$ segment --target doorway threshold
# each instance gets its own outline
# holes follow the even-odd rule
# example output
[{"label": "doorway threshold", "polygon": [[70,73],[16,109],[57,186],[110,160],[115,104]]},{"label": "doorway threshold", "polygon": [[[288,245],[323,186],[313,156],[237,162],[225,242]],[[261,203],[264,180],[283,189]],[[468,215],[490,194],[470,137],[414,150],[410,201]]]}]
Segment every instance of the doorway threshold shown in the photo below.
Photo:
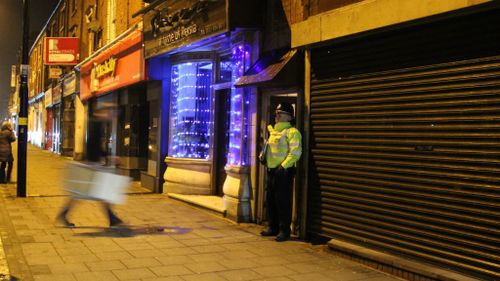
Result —
[{"label": "doorway threshold", "polygon": [[218,196],[208,195],[190,195],[174,193],[166,193],[170,197],[182,201],[214,211],[221,214],[225,217],[226,211],[224,207],[222,197]]}]

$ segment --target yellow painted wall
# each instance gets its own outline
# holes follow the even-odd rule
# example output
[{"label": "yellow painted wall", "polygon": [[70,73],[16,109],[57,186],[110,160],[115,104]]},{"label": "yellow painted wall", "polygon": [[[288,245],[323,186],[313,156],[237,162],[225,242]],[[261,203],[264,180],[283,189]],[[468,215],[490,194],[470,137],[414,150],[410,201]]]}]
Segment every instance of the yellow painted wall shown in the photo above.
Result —
[{"label": "yellow painted wall", "polygon": [[421,0],[417,1],[413,0],[367,0],[362,2],[349,5],[310,17],[306,20],[291,25],[292,37],[292,47],[299,47],[324,41],[338,38],[370,30],[431,16],[492,1],[490,0]]}]

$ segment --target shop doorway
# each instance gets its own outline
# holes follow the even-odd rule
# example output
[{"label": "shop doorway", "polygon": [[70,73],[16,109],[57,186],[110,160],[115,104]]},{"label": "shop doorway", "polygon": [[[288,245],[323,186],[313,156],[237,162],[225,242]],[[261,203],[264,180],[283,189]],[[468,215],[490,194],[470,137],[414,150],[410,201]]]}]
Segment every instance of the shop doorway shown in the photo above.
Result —
[{"label": "shop doorway", "polygon": [[87,135],[87,160],[96,162],[100,162],[105,165],[108,165],[109,156],[116,156],[116,135],[118,119],[117,109],[104,99],[97,99],[95,100],[90,100],[89,102],[88,121],[89,119]]},{"label": "shop doorway", "polygon": [[53,116],[53,110],[51,109],[47,109],[47,113],[45,129],[45,147],[43,147],[47,150],[51,150],[52,149],[53,141],[53,121],[54,123]]},{"label": "shop doorway", "polygon": [[[290,103],[295,108],[295,112],[297,115],[297,93],[287,93],[279,94],[274,93],[267,95],[263,95],[261,110],[260,135],[260,141],[257,155],[262,150],[262,145],[267,137],[267,125],[275,125],[275,117],[274,110],[279,103],[285,102]],[[265,166],[260,165],[258,183],[259,187],[258,204],[256,217],[257,219],[257,223],[262,223],[267,221],[266,213],[267,203],[265,202],[266,194],[265,192],[266,172]],[[293,197],[293,206],[292,229],[295,230],[298,224],[297,221],[297,195],[297,187],[295,182]],[[296,121],[295,119],[291,121],[292,126],[296,126]]]},{"label": "shop doorway", "polygon": [[223,89],[216,91],[215,110],[215,123],[214,146],[214,172],[212,176],[214,195],[223,196],[223,186],[227,175],[225,170],[225,166],[227,162],[227,154],[229,147],[229,137],[230,115],[230,89]]},{"label": "shop doorway", "polygon": [[61,130],[60,126],[61,122],[61,105],[59,104],[60,105],[55,105],[53,108],[53,118],[52,139],[53,139],[51,148],[52,152],[60,154],[60,134]]}]

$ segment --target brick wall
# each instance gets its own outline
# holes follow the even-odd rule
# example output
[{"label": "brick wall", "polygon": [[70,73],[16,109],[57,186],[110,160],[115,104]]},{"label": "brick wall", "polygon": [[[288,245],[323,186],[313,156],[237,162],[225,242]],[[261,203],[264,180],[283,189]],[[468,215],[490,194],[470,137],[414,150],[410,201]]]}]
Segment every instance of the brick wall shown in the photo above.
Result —
[{"label": "brick wall", "polygon": [[132,15],[144,7],[144,2],[141,0],[115,0],[117,4],[116,7],[116,18],[115,22],[116,26],[116,34],[118,35],[122,33],[135,24],[142,20],[141,16],[138,16],[132,19]]}]

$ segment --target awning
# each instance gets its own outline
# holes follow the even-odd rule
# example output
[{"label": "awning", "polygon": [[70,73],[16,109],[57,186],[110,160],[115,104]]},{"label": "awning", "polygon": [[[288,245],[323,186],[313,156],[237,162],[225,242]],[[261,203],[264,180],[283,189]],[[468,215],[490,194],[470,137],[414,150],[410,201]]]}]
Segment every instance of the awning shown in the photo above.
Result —
[{"label": "awning", "polygon": [[79,65],[80,69],[80,79],[79,96],[82,101],[140,82],[146,79],[145,68],[142,44],[142,31],[135,27],[125,32],[110,43],[97,51],[98,53],[88,58]]},{"label": "awning", "polygon": [[303,84],[303,70],[303,60],[301,60],[297,50],[280,50],[261,57],[243,76],[238,79],[234,85],[236,87],[252,86],[267,87],[292,87],[296,86],[301,87]]}]

